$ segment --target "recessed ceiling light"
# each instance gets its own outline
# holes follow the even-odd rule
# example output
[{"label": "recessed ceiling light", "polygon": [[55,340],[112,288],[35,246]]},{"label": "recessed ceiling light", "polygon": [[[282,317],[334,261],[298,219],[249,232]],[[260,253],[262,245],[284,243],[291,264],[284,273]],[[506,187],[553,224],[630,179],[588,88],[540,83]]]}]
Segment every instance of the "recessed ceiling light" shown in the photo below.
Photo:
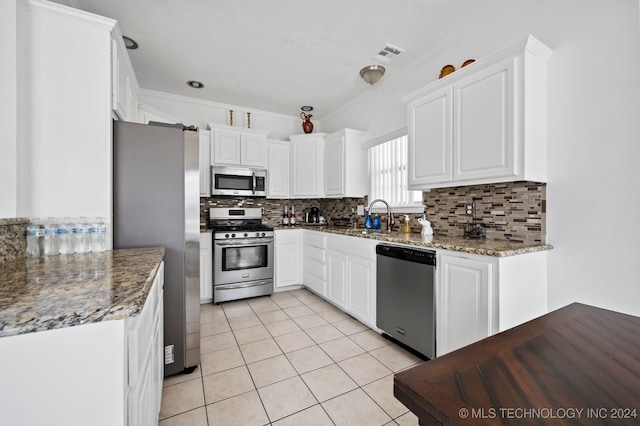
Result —
[{"label": "recessed ceiling light", "polygon": [[123,36],[124,43],[126,48],[129,49],[137,49],[138,47],[138,43],[134,40],[126,36]]},{"label": "recessed ceiling light", "polygon": [[313,107],[311,106],[302,106],[301,109],[302,111],[307,112],[313,111]]},{"label": "recessed ceiling light", "polygon": [[194,80],[189,80],[191,81],[187,81],[187,85],[191,87],[196,89],[200,89],[204,87],[204,85],[202,82]]}]

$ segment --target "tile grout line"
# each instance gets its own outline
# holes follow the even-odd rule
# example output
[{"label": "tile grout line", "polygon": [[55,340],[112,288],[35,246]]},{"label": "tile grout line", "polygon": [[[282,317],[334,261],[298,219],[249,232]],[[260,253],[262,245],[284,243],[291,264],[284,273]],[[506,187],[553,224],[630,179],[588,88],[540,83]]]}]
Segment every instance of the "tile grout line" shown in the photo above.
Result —
[{"label": "tile grout line", "polygon": [[[260,323],[253,326],[244,327],[236,329],[231,325],[231,318],[228,313],[237,308],[234,305],[226,309],[222,306],[220,310],[223,314],[230,332],[232,333],[235,344],[242,358],[245,369],[249,374],[253,385],[253,389],[257,394],[261,402],[262,407],[270,424],[281,420],[299,413],[312,407],[319,405],[327,417],[335,424],[334,421],[326,410],[323,404],[327,402],[359,389],[378,407],[393,421],[407,414],[407,411],[395,417],[385,410],[363,387],[387,377],[385,376],[360,385],[344,369],[321,345],[330,342],[345,338],[364,352],[361,354],[350,356],[340,361],[341,362],[366,354],[370,356],[391,372],[391,376],[396,373],[392,368],[372,354],[371,352],[382,348],[389,345],[388,344],[368,350],[351,337],[357,334],[362,333],[370,330],[374,332],[376,331],[365,326],[364,330],[352,332],[349,334],[337,328],[334,324],[343,321],[356,321],[360,323],[358,319],[341,311],[332,304],[319,298],[319,297],[307,290],[305,294],[301,294],[302,297],[298,297],[295,293],[287,291],[288,296],[282,300],[292,299],[296,300],[299,304],[284,307],[277,303],[279,302],[273,298],[267,299],[270,303],[277,307],[277,309],[256,311],[255,306],[262,304],[261,302],[253,304],[250,302],[240,303],[237,307],[241,309],[249,308],[247,314],[254,315]],[[267,412],[266,407],[250,369],[249,365],[275,358],[283,355],[296,374],[292,377],[274,382],[262,387],[266,387],[296,377],[300,379],[313,397],[316,403],[310,406],[289,414],[279,419],[272,420]],[[336,365],[344,375],[356,383],[356,388],[331,397],[324,402],[320,402],[318,398],[311,389],[298,370],[292,364],[286,352],[276,338],[282,336],[295,333],[300,331],[309,338],[313,345],[307,347],[309,348],[316,347],[332,362],[330,364],[316,368],[304,373],[305,374],[330,366]],[[244,353],[240,348],[240,344],[236,332],[259,325],[264,328],[269,336],[248,342],[243,345],[247,345],[252,343],[270,339],[275,343],[281,353],[276,355],[248,363]],[[257,314],[269,312],[284,312],[287,321],[292,321],[300,330],[280,335],[274,336],[268,327],[268,324],[272,324],[279,321],[266,322]],[[315,340],[308,332],[308,330],[325,326],[329,325],[340,333],[340,337],[335,337],[321,343]],[[331,311],[329,309],[318,312],[311,308],[309,305],[325,303],[337,312],[342,313],[345,317],[332,322],[324,317],[321,313]],[[209,413],[206,407],[215,404],[233,397],[245,394],[252,391],[244,392],[240,394],[207,404],[204,382],[205,376],[201,366],[200,371],[200,379],[203,395],[205,414],[208,425],[209,423]],[[295,319],[312,315],[320,318],[326,323],[311,327],[303,328]],[[298,307],[306,307],[311,313],[294,317],[284,309],[289,308],[295,308]],[[231,370],[239,366],[215,372],[211,374],[217,374],[222,372]],[[167,419],[196,409],[201,407],[195,408],[166,418]],[[413,364],[398,370],[401,371],[417,364]],[[290,352],[291,353],[307,348],[301,348]],[[225,333],[227,332],[215,333],[212,336]],[[302,289],[295,290],[299,295]],[[238,315],[239,318],[244,315]],[[207,322],[215,322],[216,320]],[[311,298],[307,297],[309,294]]]}]

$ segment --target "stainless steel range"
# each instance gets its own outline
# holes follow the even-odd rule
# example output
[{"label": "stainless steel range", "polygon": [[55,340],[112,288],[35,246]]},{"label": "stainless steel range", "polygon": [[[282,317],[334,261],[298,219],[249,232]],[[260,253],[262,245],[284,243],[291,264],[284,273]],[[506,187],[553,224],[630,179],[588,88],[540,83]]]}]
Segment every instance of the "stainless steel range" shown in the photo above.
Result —
[{"label": "stainless steel range", "polygon": [[273,290],[274,234],[273,229],[262,224],[262,214],[260,208],[211,208],[209,214],[209,221],[208,225],[213,231],[213,299],[214,303],[272,294]]}]

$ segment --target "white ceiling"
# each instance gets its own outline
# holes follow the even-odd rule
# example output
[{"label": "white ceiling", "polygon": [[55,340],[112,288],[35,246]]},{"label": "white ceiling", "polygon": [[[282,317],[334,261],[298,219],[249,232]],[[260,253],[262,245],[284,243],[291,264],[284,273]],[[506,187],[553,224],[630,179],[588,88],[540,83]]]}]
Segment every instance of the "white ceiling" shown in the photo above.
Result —
[{"label": "white ceiling", "polygon": [[[443,41],[475,24],[494,9],[503,0],[180,0],[57,0],[55,1],[118,20],[123,34],[137,41],[140,48],[128,51],[141,88],[297,116],[302,105],[314,106],[314,117],[321,118],[371,88],[359,77],[359,70],[366,65],[381,63],[370,59],[388,43],[407,50],[387,67],[387,78],[401,67]],[[186,85],[186,80],[198,80],[204,83],[204,89],[192,89]]]}]

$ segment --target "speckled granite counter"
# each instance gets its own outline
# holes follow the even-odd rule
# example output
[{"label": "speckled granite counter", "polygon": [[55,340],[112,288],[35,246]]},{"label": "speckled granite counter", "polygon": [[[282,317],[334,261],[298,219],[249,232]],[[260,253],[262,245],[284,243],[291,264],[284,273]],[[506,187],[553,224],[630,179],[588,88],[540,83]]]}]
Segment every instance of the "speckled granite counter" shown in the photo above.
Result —
[{"label": "speckled granite counter", "polygon": [[503,240],[483,239],[470,239],[461,237],[435,236],[431,238],[423,239],[421,235],[416,233],[406,234],[396,231],[389,233],[382,231],[382,235],[373,235],[363,234],[363,229],[358,229],[323,226],[302,226],[292,227],[278,226],[274,229],[303,229],[373,239],[385,242],[398,243],[438,249],[456,251],[488,256],[501,257],[518,255],[553,249],[550,244],[528,244]]},{"label": "speckled granite counter", "polygon": [[111,320],[137,315],[143,307],[157,270],[164,255],[164,247],[118,250],[104,252],[31,258],[0,264],[0,337],[8,336]]},{"label": "speckled granite counter", "polygon": [[25,231],[30,219],[26,218],[0,218],[0,264],[15,261],[25,257],[26,251],[26,240]]}]

